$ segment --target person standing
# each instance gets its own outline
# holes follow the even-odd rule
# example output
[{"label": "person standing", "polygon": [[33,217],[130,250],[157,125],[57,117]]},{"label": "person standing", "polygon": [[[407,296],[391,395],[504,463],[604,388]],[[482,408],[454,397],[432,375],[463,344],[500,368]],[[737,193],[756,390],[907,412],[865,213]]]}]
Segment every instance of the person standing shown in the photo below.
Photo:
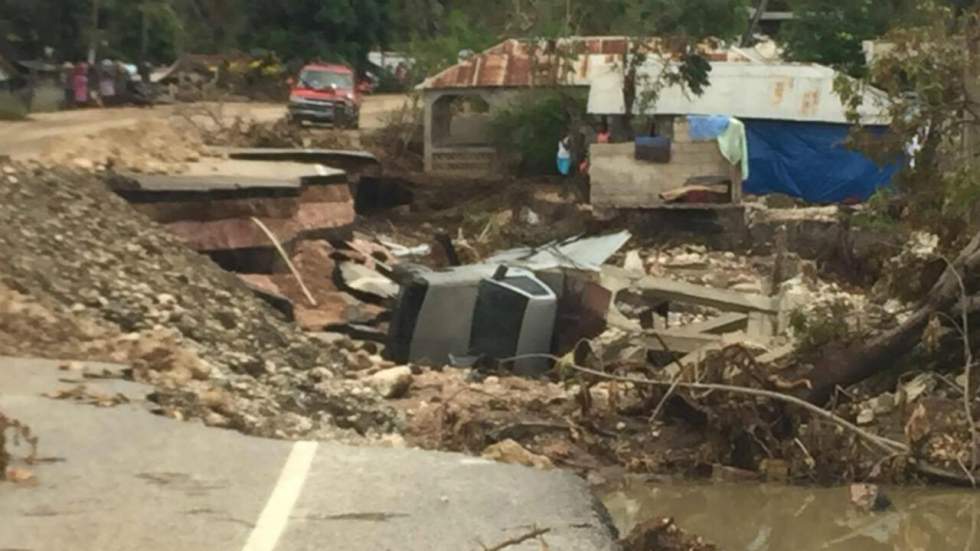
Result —
[{"label": "person standing", "polygon": [[571,171],[571,165],[570,138],[567,134],[558,141],[557,163],[557,167],[560,174],[567,177]]},{"label": "person standing", "polygon": [[64,96],[63,100],[64,104],[63,109],[70,109],[74,107],[75,101],[74,87],[73,80],[75,69],[74,65],[69,62],[65,62],[62,66],[61,77]]},{"label": "person standing", "polygon": [[131,68],[135,70],[135,67],[128,66],[120,60],[115,63],[115,89],[118,105],[126,105],[132,102],[130,83],[136,72],[131,72]]},{"label": "person standing", "polygon": [[75,65],[72,80],[72,84],[74,95],[74,104],[79,107],[87,105],[89,102],[88,75],[88,68],[86,63],[81,62]]},{"label": "person standing", "polygon": [[102,63],[99,75],[99,93],[102,100],[103,106],[110,107],[116,105],[116,69],[115,64],[112,60],[106,59]]},{"label": "person standing", "polygon": [[600,127],[596,135],[596,143],[605,144],[610,142],[610,133],[607,122],[604,118],[600,123]]},{"label": "person standing", "polygon": [[138,64],[138,72],[140,79],[142,83],[148,85],[151,83],[152,67],[148,61],[144,60]]}]

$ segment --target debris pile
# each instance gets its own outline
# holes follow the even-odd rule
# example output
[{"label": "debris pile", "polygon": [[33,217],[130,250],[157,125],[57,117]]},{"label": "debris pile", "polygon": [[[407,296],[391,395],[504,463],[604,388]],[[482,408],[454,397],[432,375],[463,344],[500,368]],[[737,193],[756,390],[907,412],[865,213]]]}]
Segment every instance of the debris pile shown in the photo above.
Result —
[{"label": "debris pile", "polygon": [[350,150],[361,149],[360,136],[358,132],[331,128],[304,128],[281,119],[271,122],[262,122],[246,117],[226,117],[219,113],[214,112],[215,106],[198,104],[184,107],[183,113],[186,120],[195,121],[194,125],[204,141],[209,145],[215,146],[261,148],[312,148]]},{"label": "debris pile", "polygon": [[27,469],[11,465],[15,458],[12,452],[16,446],[22,446],[27,449],[26,462],[30,463],[36,459],[38,439],[32,432],[29,426],[16,419],[7,416],[0,411],[0,481],[23,482],[33,478],[33,474]]},{"label": "debris pile", "polygon": [[80,137],[69,136],[52,140],[41,158],[46,164],[66,166],[88,171],[109,168],[154,174],[165,174],[184,171],[187,165],[201,159],[206,153],[206,148],[198,132],[189,126],[176,121],[146,119],[131,127],[105,129],[99,133]]},{"label": "debris pile", "polygon": [[[188,226],[175,233],[228,271],[182,247],[182,242],[139,216],[87,174],[9,166],[0,197],[0,243],[13,253],[0,261],[9,299],[0,292],[0,323],[12,327],[0,347],[20,353],[38,342],[59,357],[93,357],[128,363],[135,379],[155,384],[160,412],[263,435],[328,437],[389,432],[404,412],[406,442],[428,448],[456,450],[540,468],[561,467],[593,472],[613,465],[631,471],[829,482],[862,478],[896,481],[937,467],[942,476],[973,463],[967,417],[958,401],[965,383],[910,372],[871,380],[854,347],[905,327],[930,321],[924,340],[949,348],[950,332],[905,305],[919,290],[898,298],[883,286],[869,295],[862,289],[823,279],[816,266],[778,244],[782,223],[793,222],[796,232],[811,222],[830,232],[837,210],[756,215],[775,232],[777,245],[764,256],[746,256],[693,244],[669,247],[644,243],[612,256],[629,235],[565,239],[589,230],[589,212],[546,187],[476,183],[464,190],[448,181],[412,186],[411,200],[354,218],[351,194],[324,199],[326,188],[313,191],[318,213],[343,202],[347,216],[336,227],[298,228],[278,223],[303,207],[305,194],[276,197],[274,211],[254,212],[256,205],[240,198],[227,213],[233,230],[226,234]],[[227,145],[309,147],[311,132],[241,122],[214,130],[209,139]],[[913,272],[935,269],[935,239],[917,235],[889,265],[896,284]],[[169,214],[192,212],[149,201],[138,209],[170,227]],[[219,251],[201,246],[200,237],[220,234],[240,241]],[[244,216],[246,210],[285,239],[277,243]],[[49,336],[31,337],[31,327],[55,327]],[[936,279],[925,275],[914,285],[920,290]]]},{"label": "debris pile", "polygon": [[[177,239],[136,212],[89,173],[27,165],[7,167],[0,188],[0,268],[5,286],[32,300],[26,307],[6,299],[1,326],[20,328],[27,338],[4,343],[20,354],[33,347],[33,354],[132,361],[134,378],[158,385],[155,399],[163,413],[177,417],[192,418],[254,434],[279,437],[305,436],[344,437],[387,432],[395,427],[396,416],[367,385],[344,379],[348,359],[338,350],[301,333],[250,292],[236,277],[183,246]],[[75,328],[80,347],[70,354],[70,342],[49,346],[62,327]],[[25,313],[38,323],[28,335],[22,317]]]},{"label": "debris pile", "polygon": [[714,551],[718,548],[702,538],[685,533],[671,518],[656,518],[640,524],[625,538],[620,542],[624,551],[647,551],[656,550],[671,551],[675,550],[694,551]]},{"label": "debris pile", "polygon": [[[817,393],[815,355],[891,330],[910,314],[900,302],[878,305],[861,290],[821,279],[813,265],[795,258],[789,269],[774,275],[772,257],[749,258],[692,245],[668,249],[633,249],[615,257],[616,266],[602,265],[601,285],[614,294],[604,333],[574,347],[543,379],[521,377],[510,363],[477,363],[471,368],[422,368],[405,397],[393,403],[408,415],[407,441],[427,448],[456,450],[534,466],[552,465],[593,473],[610,466],[625,467],[628,471],[696,475],[738,473],[738,479],[835,482],[869,477],[885,481],[909,480],[938,465],[945,474],[959,462],[969,463],[969,434],[962,410],[953,400],[958,389],[925,375],[901,377],[897,387],[860,385],[842,389],[828,405]],[[914,446],[915,461],[908,461],[908,446]]]}]

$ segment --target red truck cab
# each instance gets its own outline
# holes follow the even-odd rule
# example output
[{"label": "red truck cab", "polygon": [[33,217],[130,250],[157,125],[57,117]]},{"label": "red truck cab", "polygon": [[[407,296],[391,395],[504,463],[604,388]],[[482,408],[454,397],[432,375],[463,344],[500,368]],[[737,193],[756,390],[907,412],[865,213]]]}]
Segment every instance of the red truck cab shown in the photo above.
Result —
[{"label": "red truck cab", "polygon": [[352,128],[357,128],[359,124],[360,109],[362,101],[362,89],[357,84],[354,71],[348,66],[336,64],[315,63],[305,66],[296,78],[291,80],[291,88],[287,119],[293,123],[313,122],[325,123]]}]

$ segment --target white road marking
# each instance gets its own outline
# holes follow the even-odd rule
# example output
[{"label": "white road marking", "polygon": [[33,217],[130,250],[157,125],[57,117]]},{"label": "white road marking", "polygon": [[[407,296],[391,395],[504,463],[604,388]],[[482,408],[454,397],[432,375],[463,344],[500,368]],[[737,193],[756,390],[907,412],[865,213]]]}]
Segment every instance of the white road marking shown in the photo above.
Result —
[{"label": "white road marking", "polygon": [[287,524],[292,511],[304,485],[318,446],[318,442],[296,442],[293,446],[276,484],[259,518],[242,551],[273,551]]}]

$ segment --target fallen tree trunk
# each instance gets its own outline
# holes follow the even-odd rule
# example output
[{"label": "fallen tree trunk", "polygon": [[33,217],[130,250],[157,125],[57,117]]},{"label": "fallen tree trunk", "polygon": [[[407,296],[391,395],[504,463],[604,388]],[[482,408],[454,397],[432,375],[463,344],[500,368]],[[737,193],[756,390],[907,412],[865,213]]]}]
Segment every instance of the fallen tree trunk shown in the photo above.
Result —
[{"label": "fallen tree trunk", "polygon": [[[803,378],[810,382],[810,387],[801,397],[814,404],[822,404],[829,400],[836,388],[853,385],[894,366],[899,359],[913,349],[921,340],[922,334],[933,315],[942,311],[958,320],[963,307],[980,310],[980,299],[972,296],[977,290],[977,271],[980,266],[980,233],[978,233],[954,261],[950,262],[921,305],[910,318],[900,325],[869,340],[844,349],[828,350],[814,364],[814,368]],[[961,284],[965,286],[968,296],[964,296]]]}]

